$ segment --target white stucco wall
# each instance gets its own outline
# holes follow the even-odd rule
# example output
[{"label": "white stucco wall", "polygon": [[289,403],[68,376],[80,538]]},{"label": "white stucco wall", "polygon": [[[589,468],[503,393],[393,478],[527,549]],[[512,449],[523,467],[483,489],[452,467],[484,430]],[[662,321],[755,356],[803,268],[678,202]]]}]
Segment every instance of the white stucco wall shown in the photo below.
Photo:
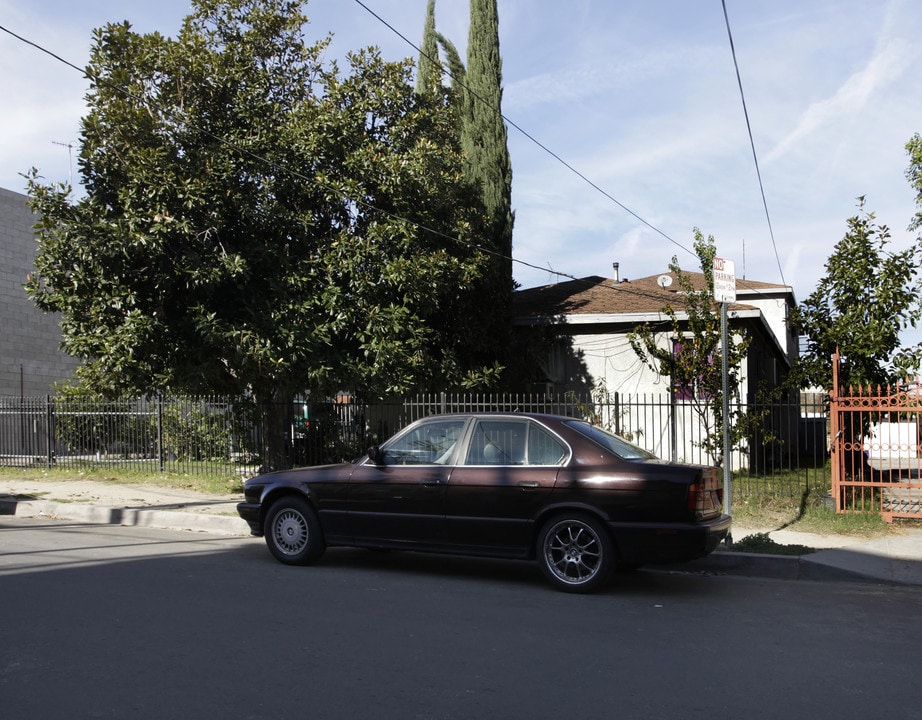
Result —
[{"label": "white stucco wall", "polygon": [[[601,422],[610,429],[621,433],[663,458],[686,462],[710,464],[713,460],[704,454],[701,445],[705,430],[690,404],[680,402],[678,411],[674,413],[670,405],[670,378],[660,376],[643,363],[623,334],[577,334],[572,336],[572,346],[578,355],[593,387],[597,390],[603,387],[611,394],[618,393],[623,404],[621,418],[603,417]],[[741,367],[741,396],[745,397],[747,382],[747,367]],[[671,347],[671,334],[663,333],[660,338],[661,347]],[[740,458],[735,455],[731,461],[735,470],[740,466]]]},{"label": "white stucco wall", "polygon": [[[669,378],[660,375],[652,370],[637,356],[625,335],[576,334],[572,336],[573,347],[579,355],[595,387],[605,387],[610,392],[617,392],[628,395],[649,394],[668,394],[670,390]],[[740,371],[741,383],[741,394],[745,396],[747,381],[747,369],[744,364]],[[660,338],[660,347],[669,348],[672,341],[670,335],[664,332]]]},{"label": "white stucco wall", "polygon": [[777,296],[767,294],[745,293],[738,297],[739,302],[758,308],[762,315],[764,321],[776,339],[780,348],[785,352],[791,361],[796,357],[797,349],[797,343],[795,337],[790,331],[788,325],[788,305],[789,295]]}]

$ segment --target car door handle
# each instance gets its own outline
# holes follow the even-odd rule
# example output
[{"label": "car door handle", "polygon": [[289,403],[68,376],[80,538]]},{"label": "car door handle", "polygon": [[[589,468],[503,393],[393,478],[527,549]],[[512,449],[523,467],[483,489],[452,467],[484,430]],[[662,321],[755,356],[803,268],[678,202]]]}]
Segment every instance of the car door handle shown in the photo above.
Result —
[{"label": "car door handle", "polygon": [[535,481],[519,481],[517,486],[527,489],[533,489],[539,487],[539,482]]},{"label": "car door handle", "polygon": [[433,486],[441,484],[441,479],[438,477],[428,477],[421,480],[421,484],[427,486]]}]

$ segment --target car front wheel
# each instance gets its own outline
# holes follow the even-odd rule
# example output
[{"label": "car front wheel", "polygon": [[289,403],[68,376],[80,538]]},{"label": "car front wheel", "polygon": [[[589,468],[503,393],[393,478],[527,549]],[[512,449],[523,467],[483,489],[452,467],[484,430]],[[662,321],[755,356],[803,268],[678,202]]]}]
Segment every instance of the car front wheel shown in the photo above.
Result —
[{"label": "car front wheel", "polygon": [[277,500],[271,505],[267,515],[266,527],[264,535],[268,547],[273,556],[282,563],[293,565],[306,565],[317,561],[325,550],[325,543],[317,516],[310,504],[303,497],[287,496]]},{"label": "car front wheel", "polygon": [[575,514],[555,517],[545,525],[538,539],[537,558],[542,571],[549,581],[560,590],[579,593],[590,592],[602,586],[609,578],[615,565],[615,550],[607,530],[599,520],[587,515]]}]

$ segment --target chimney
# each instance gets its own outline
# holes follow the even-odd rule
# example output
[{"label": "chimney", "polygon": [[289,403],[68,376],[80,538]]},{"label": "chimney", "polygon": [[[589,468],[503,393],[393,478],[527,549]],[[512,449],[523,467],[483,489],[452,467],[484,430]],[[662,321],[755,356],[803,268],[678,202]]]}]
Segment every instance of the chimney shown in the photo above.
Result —
[{"label": "chimney", "polygon": [[612,263],[614,279],[615,284],[620,284],[619,264],[617,261]]}]

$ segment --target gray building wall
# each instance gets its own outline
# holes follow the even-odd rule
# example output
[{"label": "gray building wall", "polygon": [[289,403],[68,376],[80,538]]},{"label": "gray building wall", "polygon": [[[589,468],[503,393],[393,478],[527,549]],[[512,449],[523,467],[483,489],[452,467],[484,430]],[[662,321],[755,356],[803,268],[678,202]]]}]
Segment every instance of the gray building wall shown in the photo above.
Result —
[{"label": "gray building wall", "polygon": [[33,271],[37,245],[33,228],[35,219],[27,203],[27,196],[0,188],[0,395],[31,396],[49,394],[54,383],[69,377],[80,362],[60,351],[61,333],[58,316],[41,312],[27,295],[23,286],[29,273]]}]

